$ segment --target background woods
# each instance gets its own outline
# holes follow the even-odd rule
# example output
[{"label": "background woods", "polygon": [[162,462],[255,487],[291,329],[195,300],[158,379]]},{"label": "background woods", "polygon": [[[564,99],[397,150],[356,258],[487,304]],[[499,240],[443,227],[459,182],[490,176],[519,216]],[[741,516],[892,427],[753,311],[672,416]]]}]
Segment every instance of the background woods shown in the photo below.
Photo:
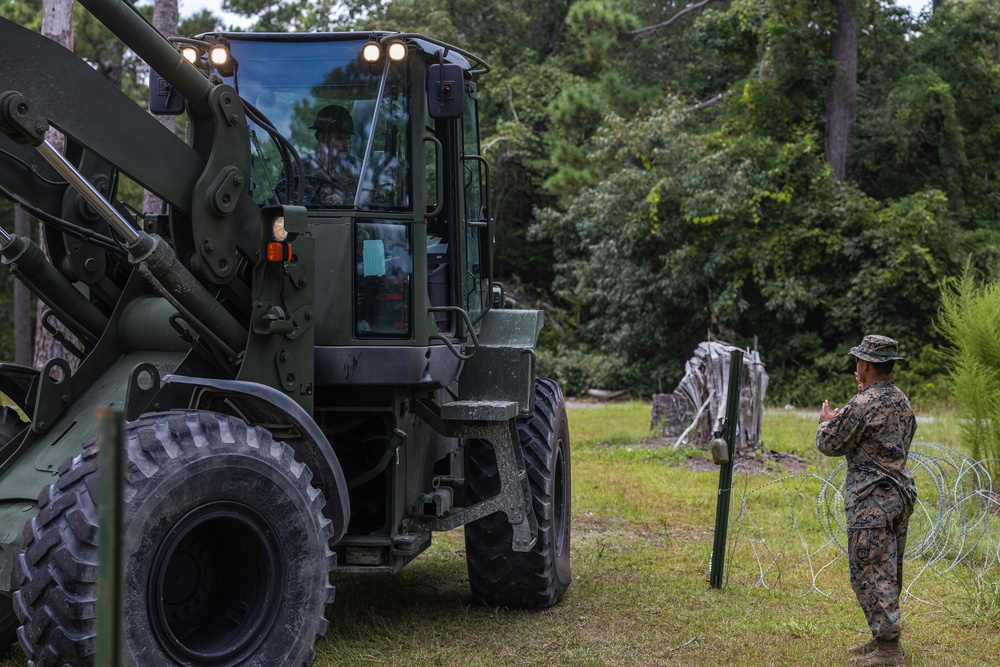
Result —
[{"label": "background woods", "polygon": [[[480,91],[484,152],[492,167],[493,210],[498,222],[497,272],[517,302],[542,307],[549,313],[539,373],[555,376],[571,395],[596,386],[649,392],[673,389],[694,346],[708,336],[742,346],[757,343],[771,376],[769,401],[802,405],[849,391],[847,348],[866,331],[884,331],[900,339],[911,362],[903,371],[912,395],[939,399],[941,360],[933,352],[946,344],[936,325],[943,287],[966,268],[977,283],[996,279],[1000,241],[1000,190],[996,176],[1000,147],[1000,6],[992,0],[942,0],[917,17],[891,0],[615,0],[556,0],[485,3],[468,0],[319,0],[305,5],[283,0],[222,0],[228,19],[203,11],[192,18],[182,4],[179,34],[193,34],[238,19],[243,30],[391,29],[424,31],[481,54],[494,67]],[[77,7],[74,48],[104,74],[143,100],[145,72]],[[39,30],[40,0],[0,0],[1,14]],[[14,358],[13,331],[5,327],[0,334],[3,358]],[[11,205],[0,200],[3,225],[14,226]],[[13,307],[13,288],[0,293],[4,313]]]}]

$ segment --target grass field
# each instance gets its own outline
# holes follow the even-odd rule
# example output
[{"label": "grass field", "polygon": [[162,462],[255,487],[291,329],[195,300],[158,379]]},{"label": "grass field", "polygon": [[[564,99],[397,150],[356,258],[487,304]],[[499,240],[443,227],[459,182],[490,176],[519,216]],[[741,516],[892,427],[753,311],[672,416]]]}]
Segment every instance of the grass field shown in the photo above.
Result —
[{"label": "grass field", "polygon": [[[710,590],[708,580],[718,482],[717,467],[685,463],[687,451],[653,447],[646,441],[650,407],[638,402],[595,408],[570,408],[573,486],[572,584],[562,604],[543,611],[508,611],[475,606],[468,595],[462,530],[436,536],[432,548],[395,577],[337,577],[337,603],[329,610],[330,632],[318,645],[317,666],[371,666],[618,665],[636,667],[647,665],[845,665],[845,648],[867,640],[865,623],[848,584],[845,560],[839,557],[814,578],[823,593],[808,592],[813,576],[791,567],[770,589],[755,584],[745,548],[727,556],[732,567],[726,588]],[[1000,648],[1000,611],[995,589],[982,592],[947,577],[923,576],[920,598],[904,600],[904,640],[910,665],[969,667],[997,665]],[[807,472],[821,473],[831,465],[813,451],[814,417],[776,410],[764,418],[763,448],[801,455]],[[771,506],[763,500],[755,509],[754,522],[779,527],[790,507],[802,502],[801,540],[822,542],[817,522],[808,518],[819,483],[806,481]],[[921,424],[917,439],[955,446],[955,431],[945,415]],[[14,654],[2,667],[26,664]],[[769,480],[750,478],[750,485]]]}]

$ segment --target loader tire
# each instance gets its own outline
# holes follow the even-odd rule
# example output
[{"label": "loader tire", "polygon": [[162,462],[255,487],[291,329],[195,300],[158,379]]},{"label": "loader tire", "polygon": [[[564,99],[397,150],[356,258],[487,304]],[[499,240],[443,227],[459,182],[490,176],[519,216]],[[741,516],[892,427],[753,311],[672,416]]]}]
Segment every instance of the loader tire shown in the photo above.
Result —
[{"label": "loader tire", "polygon": [[13,644],[17,642],[17,630],[20,624],[14,610],[12,598],[5,595],[0,598],[0,655],[3,655]]},{"label": "loader tire", "polygon": [[[14,611],[12,598],[5,595],[0,595],[0,655],[12,645],[17,642],[17,630],[20,623]],[[28,423],[23,422],[16,411],[8,406],[2,406],[0,410],[0,452]]]},{"label": "loader tire", "polygon": [[[479,602],[489,605],[516,608],[543,608],[552,606],[561,599],[571,580],[570,550],[571,487],[569,436],[563,396],[559,386],[551,380],[538,378],[535,387],[535,406],[531,415],[516,418],[517,430],[525,462],[538,529],[537,544],[528,552],[517,552],[512,549],[512,529],[505,513],[496,513],[465,526],[467,565],[472,596]],[[470,503],[495,496],[500,490],[499,472],[492,446],[480,441],[470,441],[466,449],[466,486]]]},{"label": "loader tire", "polygon": [[[125,579],[125,663],[134,667],[180,664],[198,667],[310,666],[314,659],[314,642],[326,632],[325,607],[333,601],[334,590],[328,579],[336,560],[331,550],[332,524],[323,514],[324,495],[310,484],[312,471],[294,459],[290,446],[272,439],[270,433],[225,415],[190,410],[147,415],[128,425],[126,434]],[[25,525],[25,551],[17,560],[15,571],[15,606],[23,623],[18,636],[32,666],[90,666],[94,663],[97,562],[98,445],[92,440],[79,455],[61,465],[58,481],[41,492],[38,515]]]}]

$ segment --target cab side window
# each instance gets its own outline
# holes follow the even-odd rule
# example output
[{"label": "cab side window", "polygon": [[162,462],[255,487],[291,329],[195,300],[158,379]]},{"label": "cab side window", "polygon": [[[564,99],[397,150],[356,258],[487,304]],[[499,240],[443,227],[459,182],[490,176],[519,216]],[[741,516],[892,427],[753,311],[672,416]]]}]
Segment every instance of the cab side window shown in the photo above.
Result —
[{"label": "cab side window", "polygon": [[410,337],[412,328],[412,247],[409,224],[388,221],[370,222],[356,221],[355,226],[355,335],[359,337]]},{"label": "cab side window", "polygon": [[486,225],[488,213],[484,195],[484,187],[486,164],[479,153],[479,129],[477,119],[477,101],[474,87],[470,87],[465,96],[466,106],[461,125],[463,194],[464,200],[464,213],[466,225],[464,234],[461,283],[464,307],[474,322],[483,311],[482,292],[482,281],[484,277],[481,260],[481,232],[487,229]]}]

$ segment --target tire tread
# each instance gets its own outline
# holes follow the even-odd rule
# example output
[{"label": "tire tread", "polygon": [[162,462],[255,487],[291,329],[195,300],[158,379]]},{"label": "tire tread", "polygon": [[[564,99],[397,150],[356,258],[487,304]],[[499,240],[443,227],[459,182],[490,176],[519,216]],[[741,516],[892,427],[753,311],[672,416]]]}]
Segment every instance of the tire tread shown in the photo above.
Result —
[{"label": "tire tread", "polygon": [[[39,493],[39,513],[27,522],[23,533],[25,549],[15,560],[13,608],[21,625],[16,634],[29,660],[29,667],[55,666],[88,667],[94,663],[97,599],[97,462],[98,446],[96,437],[86,443],[81,453],[65,461],[59,468],[59,479]],[[334,536],[332,522],[321,512],[326,501],[321,491],[311,486],[312,470],[295,459],[291,446],[271,438],[270,433],[227,415],[194,411],[174,411],[146,415],[128,425],[127,439],[126,498],[133,498],[139,486],[174,466],[183,465],[182,445],[214,453],[230,453],[242,446],[279,463],[304,490],[325,547],[324,562],[327,573],[335,570],[336,558],[329,545]],[[324,635],[329,624],[322,615],[314,623],[313,643]],[[300,652],[300,665],[310,665],[316,659],[312,644]],[[327,576],[323,608],[334,600],[334,589]]]},{"label": "tire tread", "polygon": [[[555,539],[553,491],[555,471],[549,468],[553,445],[558,443],[565,425],[564,401],[559,386],[551,380],[538,378],[535,389],[535,405],[531,415],[515,420],[529,481],[533,506],[538,522],[538,540],[530,552],[514,552],[511,546],[512,530],[505,514],[497,513],[466,525],[466,551],[470,585],[474,599],[489,605],[522,608],[542,608],[552,606],[561,599],[569,583],[569,526],[565,525],[566,535],[565,554],[557,557]],[[471,501],[481,500],[499,493],[499,472],[492,445],[472,440],[467,448],[467,484]],[[568,440],[564,445],[565,485],[569,485]],[[557,562],[560,557],[565,559],[566,572],[561,576]],[[569,499],[567,499],[565,522],[570,520]]]}]

